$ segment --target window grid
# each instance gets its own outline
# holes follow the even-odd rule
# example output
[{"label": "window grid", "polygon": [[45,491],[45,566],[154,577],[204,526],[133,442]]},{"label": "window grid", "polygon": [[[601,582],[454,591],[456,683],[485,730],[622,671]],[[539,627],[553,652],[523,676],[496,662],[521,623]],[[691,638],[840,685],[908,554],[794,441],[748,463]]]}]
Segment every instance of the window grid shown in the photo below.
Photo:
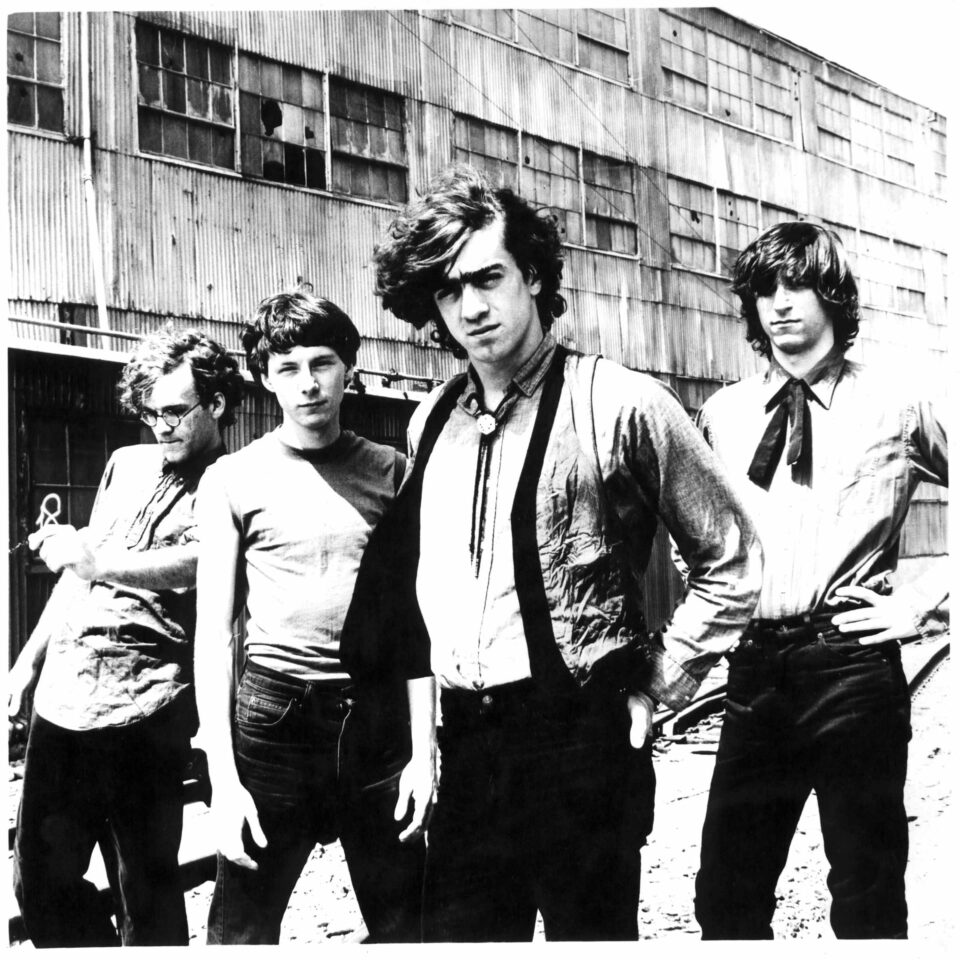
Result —
[{"label": "window grid", "polygon": [[753,93],[756,106],[755,120],[757,129],[772,136],[789,141],[793,140],[793,78],[791,69],[788,65],[753,52],[752,57]]},{"label": "window grid", "polygon": [[895,179],[909,185],[915,185],[915,144],[912,120],[907,116],[887,109],[885,113],[885,141],[886,162],[890,175]]},{"label": "window grid", "polygon": [[716,272],[714,193],[712,188],[669,176],[668,187],[670,214],[671,259],[677,264],[708,272]]},{"label": "window grid", "polygon": [[935,191],[938,196],[946,196],[947,165],[946,156],[946,132],[934,129],[930,129],[931,144],[933,156],[933,165],[935,181]]},{"label": "window grid", "polygon": [[665,87],[665,96],[703,111],[707,110],[707,64],[705,31],[661,10],[660,17],[660,48]]},{"label": "window grid", "polygon": [[771,204],[763,203],[761,207],[761,229],[765,230],[778,223],[792,221],[799,219],[796,211],[781,207]]},{"label": "window grid", "polygon": [[318,189],[326,188],[324,140],[324,109],[322,74],[239,52],[239,70],[241,150],[241,172],[250,176]]},{"label": "window grid", "polygon": [[585,208],[586,245],[599,249],[630,254],[637,253],[637,221],[632,164],[583,151],[583,169]]},{"label": "window grid", "polygon": [[550,207],[557,217],[562,240],[579,245],[584,242],[581,220],[581,199],[578,154],[578,149],[531,136],[524,136],[522,144],[523,164],[521,171],[521,194],[535,205]]},{"label": "window grid", "polygon": [[892,261],[891,245],[889,239],[861,230],[859,237],[860,288],[861,300],[864,304],[883,309],[892,310],[896,307],[895,287],[891,280],[897,273],[896,266]]},{"label": "window grid", "polygon": [[518,136],[516,131],[463,115],[454,115],[453,159],[458,162],[467,163],[482,171],[498,186],[504,185],[516,189],[518,185]]},{"label": "window grid", "polygon": [[498,9],[484,8],[482,9],[454,9],[449,11],[453,19],[507,40],[515,40],[516,27],[512,9]]},{"label": "window grid", "polygon": [[878,105],[872,104],[854,95],[850,96],[850,104],[852,155],[852,164],[876,175],[882,175],[884,170],[883,157],[883,109]]},{"label": "window grid", "polygon": [[819,153],[823,156],[849,163],[851,158],[851,129],[849,97],[847,93],[818,79],[816,83],[816,99],[819,135]]},{"label": "window grid", "polygon": [[859,279],[858,263],[857,262],[858,252],[857,232],[855,228],[832,222],[824,221],[824,226],[834,232],[840,239],[845,251],[850,268]]},{"label": "window grid", "polygon": [[56,12],[39,12],[35,13],[13,13],[8,15],[8,80],[7,121],[16,125],[62,133],[64,129],[64,102],[61,34],[61,14]]},{"label": "window grid", "polygon": [[235,169],[235,143],[233,85],[233,51],[228,47],[138,21],[136,25],[137,66],[139,79],[138,100],[139,141],[141,151],[172,156],[212,166]]},{"label": "window grid", "polygon": [[393,203],[404,203],[407,196],[407,178],[402,97],[375,88],[364,86],[331,76],[329,83],[333,191]]},{"label": "window grid", "polygon": [[708,31],[707,38],[708,82],[710,89],[710,113],[743,126],[752,126],[750,55],[749,48]]},{"label": "window grid", "polygon": [[517,38],[521,45],[531,47],[544,55],[571,63],[576,63],[576,44],[575,11],[571,9],[545,10],[514,10],[517,22]]},{"label": "window grid", "polygon": [[720,261],[720,272],[726,275],[730,274],[740,251],[758,235],[757,204],[754,200],[723,191],[718,191],[720,228],[719,235]]},{"label": "window grid", "polygon": [[925,283],[921,248],[895,240],[893,240],[893,255],[895,263],[896,289],[896,305],[898,312],[913,315],[924,316],[926,311],[925,298]]},{"label": "window grid", "polygon": [[629,78],[629,60],[626,17],[625,12],[616,10],[582,9],[578,11],[577,53],[579,66],[625,83]]}]

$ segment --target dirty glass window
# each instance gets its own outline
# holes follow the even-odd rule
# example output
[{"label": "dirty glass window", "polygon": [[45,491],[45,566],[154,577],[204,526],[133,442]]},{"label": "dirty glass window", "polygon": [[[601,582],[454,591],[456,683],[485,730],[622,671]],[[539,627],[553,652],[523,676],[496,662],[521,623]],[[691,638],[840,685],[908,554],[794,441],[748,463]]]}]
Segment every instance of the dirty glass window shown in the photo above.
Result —
[{"label": "dirty glass window", "polygon": [[8,122],[22,126],[62,133],[64,129],[64,103],[61,24],[61,14],[56,12],[8,14],[8,91],[7,114]]},{"label": "dirty glass window", "polygon": [[707,76],[706,35],[703,29],[661,10],[659,18],[660,28],[660,48],[662,69],[664,78],[664,94],[666,98],[705,111],[708,99]]},{"label": "dirty glass window", "polygon": [[712,188],[670,176],[668,182],[670,213],[670,234],[671,258],[674,263],[711,273],[716,270],[716,222],[714,208],[714,193]]},{"label": "dirty glass window", "polygon": [[577,11],[577,42],[579,66],[625,83],[629,80],[629,60],[626,15],[623,9],[582,9]]},{"label": "dirty glass window", "polygon": [[518,164],[518,131],[467,116],[454,115],[454,128],[453,157],[454,161],[468,164],[485,173],[495,185],[517,188]]},{"label": "dirty glass window", "polygon": [[637,250],[637,216],[634,190],[633,165],[628,162],[604,157],[584,150],[583,155],[583,171],[585,206],[586,245],[594,248],[622,253],[635,254]]},{"label": "dirty glass window", "polygon": [[562,241],[579,244],[584,243],[581,219],[581,200],[578,149],[532,136],[524,136],[522,146],[521,194],[536,206],[549,207],[557,219]]},{"label": "dirty glass window", "polygon": [[816,84],[816,100],[820,155],[848,163],[851,159],[851,113],[849,93],[817,79]]},{"label": "dirty glass window", "polygon": [[241,171],[250,176],[318,189],[326,188],[324,140],[324,109],[322,76],[318,73],[240,52],[239,60]]},{"label": "dirty glass window", "polygon": [[726,275],[732,274],[733,268],[740,251],[746,247],[759,234],[757,204],[755,200],[724,191],[718,191],[719,224],[720,232],[720,272]]},{"label": "dirty glass window", "polygon": [[138,75],[138,117],[140,150],[144,152],[176,157],[203,164],[230,169],[235,169],[235,146],[233,84],[233,53],[229,47],[139,21],[136,25],[136,48]]},{"label": "dirty glass window", "polygon": [[403,98],[394,94],[330,76],[329,101],[331,145],[332,188],[335,192],[398,204],[407,200],[407,166],[404,121]]}]

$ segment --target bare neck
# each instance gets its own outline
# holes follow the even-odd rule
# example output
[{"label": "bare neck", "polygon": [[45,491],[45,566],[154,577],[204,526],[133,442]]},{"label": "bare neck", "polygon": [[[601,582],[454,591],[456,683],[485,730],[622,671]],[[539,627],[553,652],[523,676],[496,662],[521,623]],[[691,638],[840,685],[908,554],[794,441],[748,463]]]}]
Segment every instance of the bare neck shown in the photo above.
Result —
[{"label": "bare neck", "polygon": [[798,379],[803,379],[823,360],[830,354],[834,346],[833,338],[819,342],[809,350],[801,353],[786,354],[775,347],[771,347],[773,357],[782,368],[792,377]]}]

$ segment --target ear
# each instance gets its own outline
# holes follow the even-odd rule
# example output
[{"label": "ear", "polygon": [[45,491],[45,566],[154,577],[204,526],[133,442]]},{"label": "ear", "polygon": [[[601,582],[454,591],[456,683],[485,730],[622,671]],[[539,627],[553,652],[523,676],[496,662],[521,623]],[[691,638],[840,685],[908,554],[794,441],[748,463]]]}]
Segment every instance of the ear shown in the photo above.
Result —
[{"label": "ear", "polygon": [[536,297],[541,292],[542,284],[538,274],[531,266],[529,269],[529,276],[524,278],[531,296]]},{"label": "ear", "polygon": [[350,384],[353,378],[354,374],[356,370],[356,365],[355,363],[352,365],[345,365],[344,382],[346,387]]},{"label": "ear", "polygon": [[208,406],[212,415],[215,420],[219,420],[226,412],[226,402],[224,394],[217,392],[214,396],[212,400]]},{"label": "ear", "polygon": [[260,381],[265,390],[276,395],[276,391],[267,374],[266,371],[261,371],[260,377]]}]

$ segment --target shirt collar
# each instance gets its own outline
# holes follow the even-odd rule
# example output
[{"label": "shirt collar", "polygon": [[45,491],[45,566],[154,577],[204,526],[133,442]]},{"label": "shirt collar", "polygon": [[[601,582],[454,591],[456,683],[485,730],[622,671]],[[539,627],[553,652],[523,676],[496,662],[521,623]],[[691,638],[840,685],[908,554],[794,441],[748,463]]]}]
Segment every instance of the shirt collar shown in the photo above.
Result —
[{"label": "shirt collar", "polygon": [[[846,368],[846,362],[843,352],[835,349],[817,363],[802,379],[806,381],[812,394],[824,409],[830,409],[836,387]],[[769,367],[764,376],[763,403],[767,404],[791,376],[775,359],[771,359]]]},{"label": "shirt collar", "polygon": [[[529,398],[536,392],[545,377],[557,345],[552,333],[547,332],[535,350],[517,371],[511,380],[507,394],[518,392]],[[468,367],[466,388],[459,402],[461,406],[474,416],[483,410],[480,398],[483,390],[478,377],[472,365]]]},{"label": "shirt collar", "polygon": [[200,456],[183,463],[171,463],[164,460],[161,471],[163,475],[178,477],[186,480],[200,476],[213,462],[226,453],[226,449],[221,436],[218,446]]}]

